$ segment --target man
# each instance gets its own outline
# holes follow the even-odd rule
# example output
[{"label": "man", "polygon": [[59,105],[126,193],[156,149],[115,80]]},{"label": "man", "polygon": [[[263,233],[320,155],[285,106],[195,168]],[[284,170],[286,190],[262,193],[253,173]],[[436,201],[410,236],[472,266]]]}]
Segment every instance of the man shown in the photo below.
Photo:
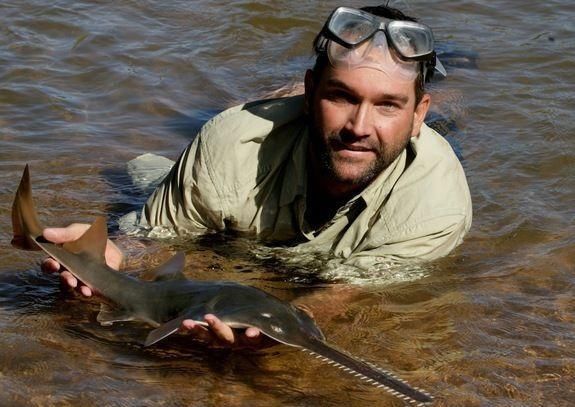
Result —
[{"label": "man", "polygon": [[[317,58],[314,68],[305,73],[305,96],[255,102],[227,110],[208,122],[149,199],[142,213],[142,223],[152,227],[169,227],[181,233],[215,230],[231,230],[307,250],[329,253],[359,267],[368,267],[377,262],[433,259],[445,255],[461,242],[471,223],[471,200],[462,167],[447,142],[423,123],[430,104],[430,96],[424,92],[424,82],[436,71],[444,72],[435,55],[431,30],[396,10],[381,6],[359,10],[341,7],[333,12],[314,42]],[[233,331],[212,315],[207,315],[208,331],[191,321],[185,321],[182,328],[207,339],[230,345],[245,344],[258,346],[261,340],[258,329],[247,329],[243,335]],[[47,239],[59,242],[75,238],[85,226],[74,225],[67,229],[49,229],[44,232]],[[118,267],[122,256],[111,243],[106,255],[110,265]],[[48,259],[43,268],[54,271],[60,266]],[[61,274],[72,287],[78,283],[67,273]],[[87,287],[80,287],[84,294],[92,294]]]}]

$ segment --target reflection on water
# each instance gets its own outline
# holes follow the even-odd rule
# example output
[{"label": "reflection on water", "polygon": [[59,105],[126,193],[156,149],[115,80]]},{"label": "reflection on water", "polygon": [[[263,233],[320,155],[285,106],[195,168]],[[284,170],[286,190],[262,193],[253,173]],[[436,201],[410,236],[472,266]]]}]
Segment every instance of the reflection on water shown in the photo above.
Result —
[{"label": "reflection on water", "polygon": [[[211,114],[237,101],[249,100],[300,80],[311,63],[310,41],[336,2],[287,3],[274,1],[106,2],[28,0],[0,4],[0,231],[2,266],[0,277],[0,405],[402,405],[397,400],[289,348],[277,347],[258,353],[206,352],[183,337],[147,350],[140,345],[148,328],[132,324],[101,328],[96,322],[97,304],[71,296],[53,278],[40,274],[36,256],[9,248],[11,198],[25,162],[32,164],[37,203],[43,218],[67,224],[107,213],[113,229],[115,218],[141,205],[145,197],[129,185],[123,163],[147,151],[175,159],[197,129]],[[575,167],[572,86],[575,82],[571,1],[557,0],[520,7],[514,1],[455,2],[440,0],[431,9],[425,1],[409,1],[409,10],[434,27],[450,76],[433,87],[434,115],[429,118],[447,136],[461,158],[468,175],[474,203],[474,225],[464,244],[448,258],[414,268],[389,268],[362,275],[321,258],[304,258],[231,237],[215,236],[195,241],[161,243],[118,236],[118,243],[130,254],[129,270],[158,264],[174,248],[186,249],[190,276],[202,279],[229,279],[260,287],[288,300],[309,306],[331,342],[395,372],[438,396],[437,405],[539,405],[571,406],[575,400],[575,303],[573,299],[575,254],[575,211],[573,207]]]}]

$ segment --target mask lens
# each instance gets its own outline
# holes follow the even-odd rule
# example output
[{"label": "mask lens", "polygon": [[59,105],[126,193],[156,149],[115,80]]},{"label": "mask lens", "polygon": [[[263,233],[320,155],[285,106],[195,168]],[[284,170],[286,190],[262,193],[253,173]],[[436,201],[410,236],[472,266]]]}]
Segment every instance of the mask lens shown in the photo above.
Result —
[{"label": "mask lens", "polygon": [[350,48],[346,48],[340,44],[330,41],[327,48],[328,57],[331,63],[335,67],[341,67],[346,69],[365,68],[370,68],[378,70],[393,78],[395,80],[402,80],[411,81],[416,78],[418,71],[418,63],[414,61],[404,61],[397,57],[395,52],[388,47],[385,33],[380,31],[375,34],[370,40],[365,42],[358,46]]},{"label": "mask lens", "polygon": [[334,42],[330,42],[328,49],[328,57],[334,66],[344,66],[350,69],[362,64],[366,57],[373,48],[371,40],[359,46],[351,48],[347,48]]},{"label": "mask lens", "polygon": [[389,37],[395,48],[402,56],[409,58],[414,58],[424,56],[430,54],[434,48],[433,38],[430,30],[426,27],[418,23],[407,22],[403,21],[393,21],[388,24],[387,29]]},{"label": "mask lens", "polygon": [[348,45],[352,46],[362,42],[368,38],[374,33],[378,26],[378,24],[374,21],[361,14],[355,13],[351,10],[337,10],[332,17],[329,23],[328,28],[334,35]]}]

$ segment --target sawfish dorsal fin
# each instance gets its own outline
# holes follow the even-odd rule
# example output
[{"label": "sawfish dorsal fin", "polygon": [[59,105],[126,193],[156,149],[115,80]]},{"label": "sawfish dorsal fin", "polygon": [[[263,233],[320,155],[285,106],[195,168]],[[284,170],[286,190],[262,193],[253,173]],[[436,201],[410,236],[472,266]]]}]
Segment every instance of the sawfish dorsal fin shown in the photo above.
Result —
[{"label": "sawfish dorsal fin", "polygon": [[18,188],[15,197],[12,208],[12,214],[13,234],[12,245],[21,249],[28,250],[40,250],[40,247],[36,244],[35,239],[41,236],[44,229],[40,223],[35,208],[32,197],[32,193],[29,169],[29,165],[26,165]]},{"label": "sawfish dorsal fin", "polygon": [[106,217],[97,217],[88,230],[77,240],[63,244],[64,249],[75,254],[86,254],[92,259],[102,264],[106,264],[105,257],[105,251],[107,243],[107,232]]},{"label": "sawfish dorsal fin", "polygon": [[154,281],[181,280],[185,280],[187,279],[183,273],[185,265],[185,254],[182,252],[178,252],[167,261],[156,268],[145,272],[144,275],[146,279]]}]

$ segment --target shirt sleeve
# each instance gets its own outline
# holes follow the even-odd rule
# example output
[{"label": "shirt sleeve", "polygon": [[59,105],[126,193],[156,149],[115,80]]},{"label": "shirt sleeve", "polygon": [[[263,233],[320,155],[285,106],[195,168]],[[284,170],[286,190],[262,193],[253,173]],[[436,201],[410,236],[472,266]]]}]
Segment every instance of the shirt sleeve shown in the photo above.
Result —
[{"label": "shirt sleeve", "polygon": [[353,254],[343,263],[364,269],[368,269],[382,263],[404,263],[414,261],[429,261],[445,256],[461,243],[471,224],[470,216],[463,214],[453,214],[438,217],[433,219],[408,226],[393,233],[393,240],[383,242],[379,245],[375,244],[361,251]]},{"label": "shirt sleeve", "polygon": [[202,149],[202,133],[200,133],[192,143],[187,147],[169,173],[148,199],[142,211],[142,223],[152,227],[161,226],[171,228],[179,234],[201,232],[208,230],[220,230],[224,228],[223,212],[213,178],[212,169],[208,154]]}]

